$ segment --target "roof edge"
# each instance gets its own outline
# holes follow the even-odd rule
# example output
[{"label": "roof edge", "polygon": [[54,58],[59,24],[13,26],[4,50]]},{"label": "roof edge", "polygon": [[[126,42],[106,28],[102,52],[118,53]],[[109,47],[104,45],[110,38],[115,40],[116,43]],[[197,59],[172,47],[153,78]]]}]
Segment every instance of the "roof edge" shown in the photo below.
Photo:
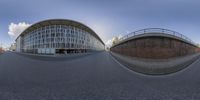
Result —
[{"label": "roof edge", "polygon": [[31,28],[37,25],[45,22],[56,21],[66,21],[78,24],[83,26],[89,29],[89,32],[90,30],[93,34],[92,35],[98,39],[104,46],[105,44],[102,40],[97,34],[96,32],[86,25],[80,22],[74,20],[66,19],[47,19],[45,20],[40,21],[36,23],[35,23],[28,27],[22,32],[20,34],[15,40],[16,41],[21,35],[25,34],[26,31]]}]

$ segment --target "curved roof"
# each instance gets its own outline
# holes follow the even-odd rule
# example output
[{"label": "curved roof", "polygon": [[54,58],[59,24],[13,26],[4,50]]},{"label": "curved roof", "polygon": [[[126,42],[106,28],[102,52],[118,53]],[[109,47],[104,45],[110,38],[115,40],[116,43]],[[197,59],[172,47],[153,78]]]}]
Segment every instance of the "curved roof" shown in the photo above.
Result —
[{"label": "curved roof", "polygon": [[77,27],[84,30],[88,32],[99,40],[104,44],[104,43],[101,39],[92,29],[85,25],[79,22],[73,20],[65,19],[47,19],[49,20],[44,20],[36,23],[30,26],[21,33],[17,38],[19,38],[19,36],[22,36],[27,33],[38,28],[48,25],[70,25],[76,27]]},{"label": "curved roof", "polygon": [[176,39],[190,44],[194,46],[197,46],[192,40],[185,36],[177,32],[166,29],[158,28],[147,28],[145,29],[140,30],[133,32],[129,33],[131,34],[126,35],[119,39],[120,40],[117,44],[116,43],[113,47],[121,43],[134,39],[145,37],[157,36],[160,37],[166,37]]}]

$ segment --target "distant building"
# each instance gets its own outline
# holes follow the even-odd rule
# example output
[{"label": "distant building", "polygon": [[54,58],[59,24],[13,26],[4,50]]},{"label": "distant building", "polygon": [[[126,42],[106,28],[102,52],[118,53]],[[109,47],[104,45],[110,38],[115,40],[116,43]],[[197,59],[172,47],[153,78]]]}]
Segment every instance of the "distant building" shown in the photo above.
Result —
[{"label": "distant building", "polygon": [[3,53],[4,51],[2,47],[0,47],[0,53]]},{"label": "distant building", "polygon": [[9,49],[11,51],[16,51],[16,43],[15,43],[11,44],[11,45]]},{"label": "distant building", "polygon": [[91,29],[85,25],[81,23],[75,21],[63,19],[53,19],[51,20],[47,20],[36,23],[29,27],[24,31],[20,34],[16,40],[16,51],[18,52],[22,52],[40,54],[44,54],[69,53],[81,53],[95,51],[99,51],[104,50],[104,44],[103,42],[97,34]]},{"label": "distant building", "polygon": [[2,45],[4,44],[0,43],[0,53],[4,52],[3,51],[3,46]]}]

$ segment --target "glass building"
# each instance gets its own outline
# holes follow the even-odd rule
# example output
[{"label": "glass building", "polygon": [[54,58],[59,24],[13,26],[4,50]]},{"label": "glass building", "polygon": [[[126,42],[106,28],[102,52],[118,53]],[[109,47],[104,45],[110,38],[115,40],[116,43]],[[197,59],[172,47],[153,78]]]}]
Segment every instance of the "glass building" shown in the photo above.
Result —
[{"label": "glass building", "polygon": [[18,52],[22,52],[38,54],[51,54],[62,53],[66,54],[69,53],[81,53],[95,51],[99,51],[104,50],[104,43],[94,31],[85,25],[81,23],[75,21],[63,19],[51,19],[53,20],[48,20],[42,21],[32,25],[25,30],[17,37],[16,42],[16,51]]}]

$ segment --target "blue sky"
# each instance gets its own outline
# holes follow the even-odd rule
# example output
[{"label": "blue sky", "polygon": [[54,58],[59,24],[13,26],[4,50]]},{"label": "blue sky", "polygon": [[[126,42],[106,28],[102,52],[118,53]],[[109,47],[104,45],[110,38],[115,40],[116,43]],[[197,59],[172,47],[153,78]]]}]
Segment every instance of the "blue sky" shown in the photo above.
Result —
[{"label": "blue sky", "polygon": [[140,29],[154,27],[165,28],[179,32],[185,35],[190,38],[195,42],[200,43],[200,35],[199,31],[200,27],[200,12],[199,14],[200,6],[200,1],[196,0],[0,0],[0,43],[3,43],[5,47],[14,42],[15,37],[10,37],[8,34],[9,29],[8,28],[11,23],[17,24],[23,22],[33,24],[39,21],[47,19],[52,19],[59,18],[70,19],[78,21],[83,23],[90,27],[101,37],[104,42],[106,42],[115,36],[128,34],[127,32],[135,31]]}]

